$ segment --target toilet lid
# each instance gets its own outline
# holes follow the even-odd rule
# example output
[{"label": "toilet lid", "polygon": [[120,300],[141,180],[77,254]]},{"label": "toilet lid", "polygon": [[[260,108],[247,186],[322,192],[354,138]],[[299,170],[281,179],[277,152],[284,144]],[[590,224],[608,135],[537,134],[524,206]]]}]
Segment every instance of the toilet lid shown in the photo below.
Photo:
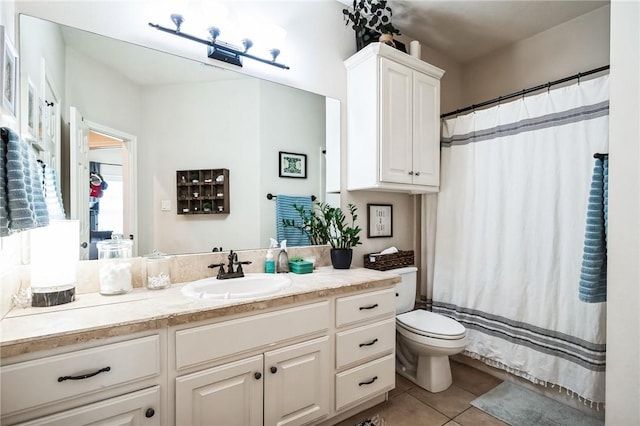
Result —
[{"label": "toilet lid", "polygon": [[457,339],[462,338],[465,334],[465,327],[453,319],[443,315],[424,310],[415,310],[396,316],[397,323],[402,327],[417,334],[429,337],[444,339]]}]

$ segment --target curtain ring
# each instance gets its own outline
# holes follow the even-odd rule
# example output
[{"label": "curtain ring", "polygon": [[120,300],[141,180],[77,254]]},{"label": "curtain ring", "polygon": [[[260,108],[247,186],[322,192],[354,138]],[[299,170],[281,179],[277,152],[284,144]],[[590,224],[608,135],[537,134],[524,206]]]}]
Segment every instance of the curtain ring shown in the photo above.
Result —
[{"label": "curtain ring", "polygon": [[522,91],[522,99],[524,102],[525,98],[526,91],[524,88]]},{"label": "curtain ring", "polygon": [[547,85],[547,93],[549,94],[550,92],[551,82],[548,82]]},{"label": "curtain ring", "polygon": [[579,85],[580,83],[581,75],[583,75],[579,72],[577,76],[578,84]]}]

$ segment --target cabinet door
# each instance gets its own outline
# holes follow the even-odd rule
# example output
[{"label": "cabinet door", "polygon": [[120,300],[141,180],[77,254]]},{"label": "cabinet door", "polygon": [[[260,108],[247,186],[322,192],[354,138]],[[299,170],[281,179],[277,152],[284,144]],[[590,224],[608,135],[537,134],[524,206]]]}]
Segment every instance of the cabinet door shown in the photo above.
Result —
[{"label": "cabinet door", "polygon": [[412,123],[413,117],[412,70],[402,65],[384,58],[380,58],[380,67],[381,84],[380,112],[380,181],[387,182],[412,184],[413,172],[412,153],[413,135]]},{"label": "cabinet door", "polygon": [[263,392],[263,386],[262,373],[263,363],[262,354],[253,357],[176,378],[176,425],[197,426],[201,425],[240,426],[263,425],[263,412],[262,408]]},{"label": "cabinet door", "polygon": [[413,85],[413,166],[413,184],[420,185],[439,186],[440,142],[439,100],[440,81],[423,73],[414,72]]},{"label": "cabinet door", "polygon": [[265,425],[289,426],[305,424],[329,413],[329,386],[330,382],[329,347],[329,336],[320,338],[268,352],[264,354],[265,368],[265,398],[264,403]]},{"label": "cabinet door", "polygon": [[67,411],[20,424],[20,426],[34,426],[38,425],[57,426],[79,425],[106,426],[160,426],[160,389],[158,385],[147,389],[135,392]]}]

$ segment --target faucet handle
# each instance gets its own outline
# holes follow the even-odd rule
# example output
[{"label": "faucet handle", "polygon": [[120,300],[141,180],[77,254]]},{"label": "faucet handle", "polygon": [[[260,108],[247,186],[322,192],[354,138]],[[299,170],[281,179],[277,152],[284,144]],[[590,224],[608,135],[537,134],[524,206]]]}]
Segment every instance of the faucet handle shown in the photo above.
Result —
[{"label": "faucet handle", "polygon": [[225,274],[224,265],[224,263],[221,263],[217,264],[212,264],[208,265],[208,268],[214,268],[218,267],[219,268],[217,276],[218,279]]},{"label": "faucet handle", "polygon": [[236,272],[240,274],[243,274],[243,270],[242,265],[247,265],[253,263],[250,261],[239,261],[241,262],[236,262],[237,267]]}]

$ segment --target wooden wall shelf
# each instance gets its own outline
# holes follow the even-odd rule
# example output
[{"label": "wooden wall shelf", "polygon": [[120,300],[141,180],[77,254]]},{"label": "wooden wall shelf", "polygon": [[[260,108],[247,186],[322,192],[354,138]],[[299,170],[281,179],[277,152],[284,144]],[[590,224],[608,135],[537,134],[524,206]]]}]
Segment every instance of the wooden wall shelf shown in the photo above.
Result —
[{"label": "wooden wall shelf", "polygon": [[200,169],[198,170],[184,170],[176,172],[177,198],[177,214],[182,215],[215,214],[230,214],[229,187],[229,169]]}]

